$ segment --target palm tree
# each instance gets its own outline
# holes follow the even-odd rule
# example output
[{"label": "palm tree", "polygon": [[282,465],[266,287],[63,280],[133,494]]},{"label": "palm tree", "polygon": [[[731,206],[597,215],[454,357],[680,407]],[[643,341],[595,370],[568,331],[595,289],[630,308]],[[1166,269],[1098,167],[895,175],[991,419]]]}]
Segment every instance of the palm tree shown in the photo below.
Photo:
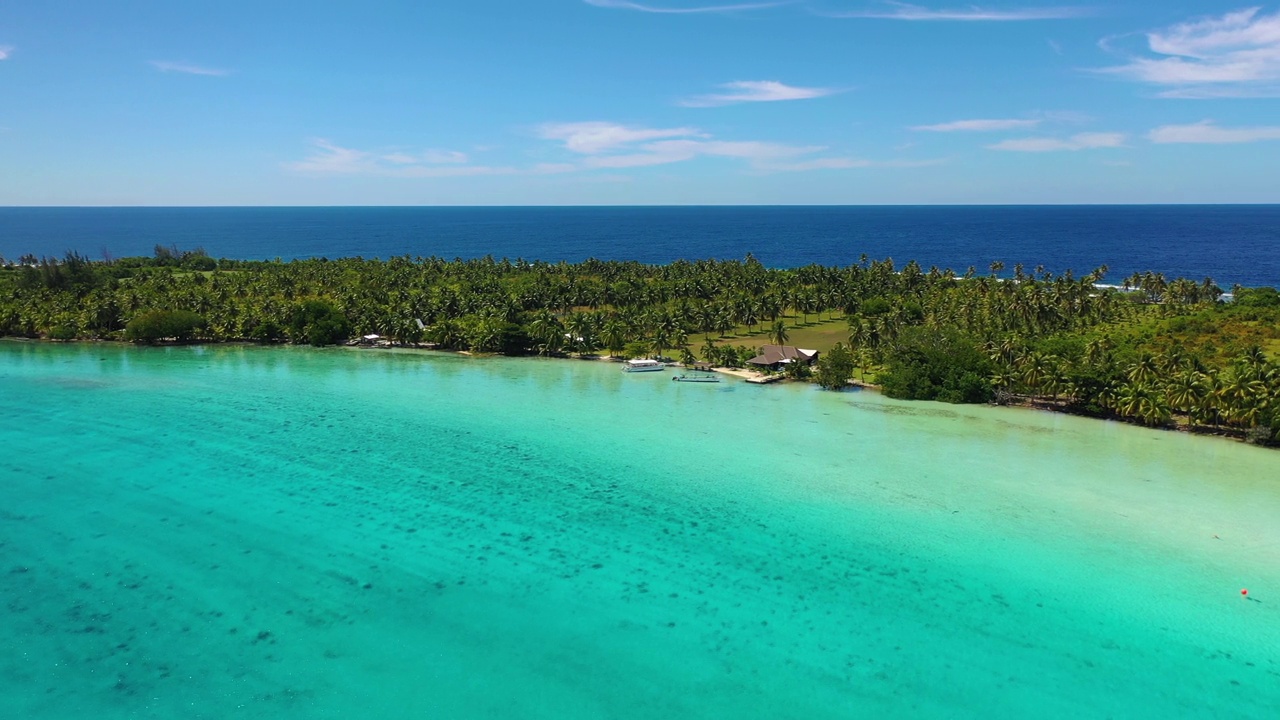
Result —
[{"label": "palm tree", "polygon": [[1148,425],[1154,426],[1169,421],[1169,405],[1164,401],[1164,396],[1145,383],[1130,381],[1122,387],[1117,399],[1117,409],[1122,415],[1136,419]]},{"label": "palm tree", "polygon": [[1255,424],[1260,416],[1267,387],[1262,381],[1251,378],[1248,372],[1237,366],[1227,373],[1221,380],[1219,391],[1219,398],[1222,402],[1224,413],[1230,422],[1246,427],[1250,427]]},{"label": "palm tree", "polygon": [[593,316],[586,313],[573,313],[568,318],[565,324],[566,338],[572,349],[582,355],[589,355],[596,349],[596,342]]},{"label": "palm tree", "polygon": [[1181,345],[1175,345],[1166,352],[1162,357],[1158,358],[1157,363],[1161,372],[1166,375],[1172,375],[1181,370],[1190,363],[1190,359]]},{"label": "palm tree", "polygon": [[1111,353],[1113,349],[1113,344],[1109,337],[1103,336],[1092,339],[1086,344],[1084,357],[1086,362],[1093,366],[1100,366],[1109,362]]},{"label": "palm tree", "polygon": [[868,329],[866,319],[859,315],[852,313],[846,313],[846,323],[848,327],[851,346],[864,344]]},{"label": "palm tree", "polygon": [[721,337],[725,337],[733,328],[735,324],[732,308],[725,304],[721,304],[716,307],[713,318],[712,329]]},{"label": "palm tree", "polygon": [[703,346],[701,350],[701,356],[704,361],[710,363],[716,363],[719,356],[719,349],[716,345],[713,339],[708,338]]},{"label": "palm tree", "polygon": [[450,318],[444,318],[429,327],[427,333],[427,338],[442,347],[447,348],[455,348],[461,343],[462,333],[456,321]]},{"label": "palm tree", "polygon": [[991,376],[991,382],[994,389],[998,391],[1010,392],[1018,383],[1018,375],[1008,372],[997,372]]},{"label": "palm tree", "polygon": [[1159,374],[1158,365],[1154,357],[1148,354],[1141,357],[1137,362],[1130,366],[1126,373],[1127,377],[1134,383],[1149,383],[1155,381]]},{"label": "palm tree", "polygon": [[564,343],[564,328],[559,319],[548,309],[544,309],[538,311],[527,327],[528,336],[534,340],[537,351],[542,355],[558,352]]},{"label": "palm tree", "polygon": [[1174,377],[1165,388],[1167,401],[1171,408],[1180,412],[1189,412],[1200,405],[1206,394],[1202,374],[1192,370],[1187,370]]},{"label": "palm tree", "polygon": [[628,334],[626,327],[616,315],[608,317],[602,329],[601,338],[611,357],[617,357],[626,346]]},{"label": "palm tree", "polygon": [[770,331],[770,338],[777,346],[784,346],[789,338],[787,327],[782,319],[777,319],[774,322]]},{"label": "palm tree", "polygon": [[1054,357],[1038,352],[1031,352],[1020,362],[1020,373],[1022,381],[1033,395],[1038,394],[1042,390],[1049,389],[1050,379],[1055,376]]}]

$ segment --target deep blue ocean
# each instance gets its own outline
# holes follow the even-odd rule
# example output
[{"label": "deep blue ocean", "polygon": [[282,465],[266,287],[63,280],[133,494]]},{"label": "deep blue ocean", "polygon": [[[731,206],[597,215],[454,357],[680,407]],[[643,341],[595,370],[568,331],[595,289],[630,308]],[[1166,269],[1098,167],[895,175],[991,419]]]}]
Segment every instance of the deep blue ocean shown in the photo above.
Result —
[{"label": "deep blue ocean", "polygon": [[991,261],[1002,260],[1011,271],[1015,263],[1083,274],[1104,263],[1111,269],[1106,281],[1117,283],[1136,270],[1202,279],[1210,276],[1222,285],[1280,285],[1280,205],[1183,206],[940,206],[552,207],[100,208],[0,208],[0,256],[13,260],[26,253],[54,256],[73,249],[93,258],[151,254],[156,244],[203,248],[212,256],[248,259],[358,256],[383,258],[400,255],[473,258],[486,255],[533,260],[625,259],[658,264],[682,258],[742,258],[749,252],[768,266],[845,265],[858,262],[861,255],[962,271],[972,265],[984,273]]}]

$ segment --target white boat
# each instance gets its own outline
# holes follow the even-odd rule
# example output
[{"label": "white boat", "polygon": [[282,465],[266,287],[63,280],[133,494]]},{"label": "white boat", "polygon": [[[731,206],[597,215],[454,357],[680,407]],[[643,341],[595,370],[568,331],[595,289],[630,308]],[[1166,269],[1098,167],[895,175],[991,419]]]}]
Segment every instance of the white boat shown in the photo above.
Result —
[{"label": "white boat", "polygon": [[622,368],[623,372],[639,372],[662,371],[666,367],[660,362],[653,359],[632,359],[625,362]]}]

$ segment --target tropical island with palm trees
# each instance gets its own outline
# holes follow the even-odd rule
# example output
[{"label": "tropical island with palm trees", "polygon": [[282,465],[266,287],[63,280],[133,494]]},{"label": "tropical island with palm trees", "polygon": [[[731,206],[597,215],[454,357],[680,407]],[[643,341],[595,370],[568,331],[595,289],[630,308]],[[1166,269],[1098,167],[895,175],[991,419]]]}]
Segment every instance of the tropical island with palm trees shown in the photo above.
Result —
[{"label": "tropical island with palm trees", "polygon": [[790,362],[786,376],[842,390],[856,377],[895,398],[966,403],[1018,404],[1153,426],[1222,434],[1267,446],[1280,440],[1280,299],[1276,288],[1233,288],[1230,297],[1211,280],[1168,279],[1158,273],[1134,273],[1117,286],[1104,285],[1106,266],[1080,276],[992,264],[987,272],[946,270],[863,258],[847,267],[768,268],[755,259],[679,261],[664,265],[594,260],[554,263],[516,259],[362,258],[255,261],[211,258],[204,252],[157,246],[154,256],[93,261],[78,255],[0,263],[0,336],[65,341],[304,343],[323,347],[374,334],[396,345],[505,355],[666,357],[723,368],[739,368],[765,344],[804,346],[822,351],[815,368]]}]

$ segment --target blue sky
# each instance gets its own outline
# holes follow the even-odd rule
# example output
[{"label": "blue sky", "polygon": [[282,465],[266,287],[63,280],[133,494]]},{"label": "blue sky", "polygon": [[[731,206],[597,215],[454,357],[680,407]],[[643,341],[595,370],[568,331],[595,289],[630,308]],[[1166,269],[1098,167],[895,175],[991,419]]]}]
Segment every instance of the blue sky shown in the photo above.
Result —
[{"label": "blue sky", "polygon": [[0,5],[0,205],[622,204],[1148,203],[1280,201],[1280,5],[1181,0],[1080,4],[1011,0],[979,5],[928,0],[910,4],[856,0],[758,2],[727,0],[437,0],[392,3],[44,0]]}]

